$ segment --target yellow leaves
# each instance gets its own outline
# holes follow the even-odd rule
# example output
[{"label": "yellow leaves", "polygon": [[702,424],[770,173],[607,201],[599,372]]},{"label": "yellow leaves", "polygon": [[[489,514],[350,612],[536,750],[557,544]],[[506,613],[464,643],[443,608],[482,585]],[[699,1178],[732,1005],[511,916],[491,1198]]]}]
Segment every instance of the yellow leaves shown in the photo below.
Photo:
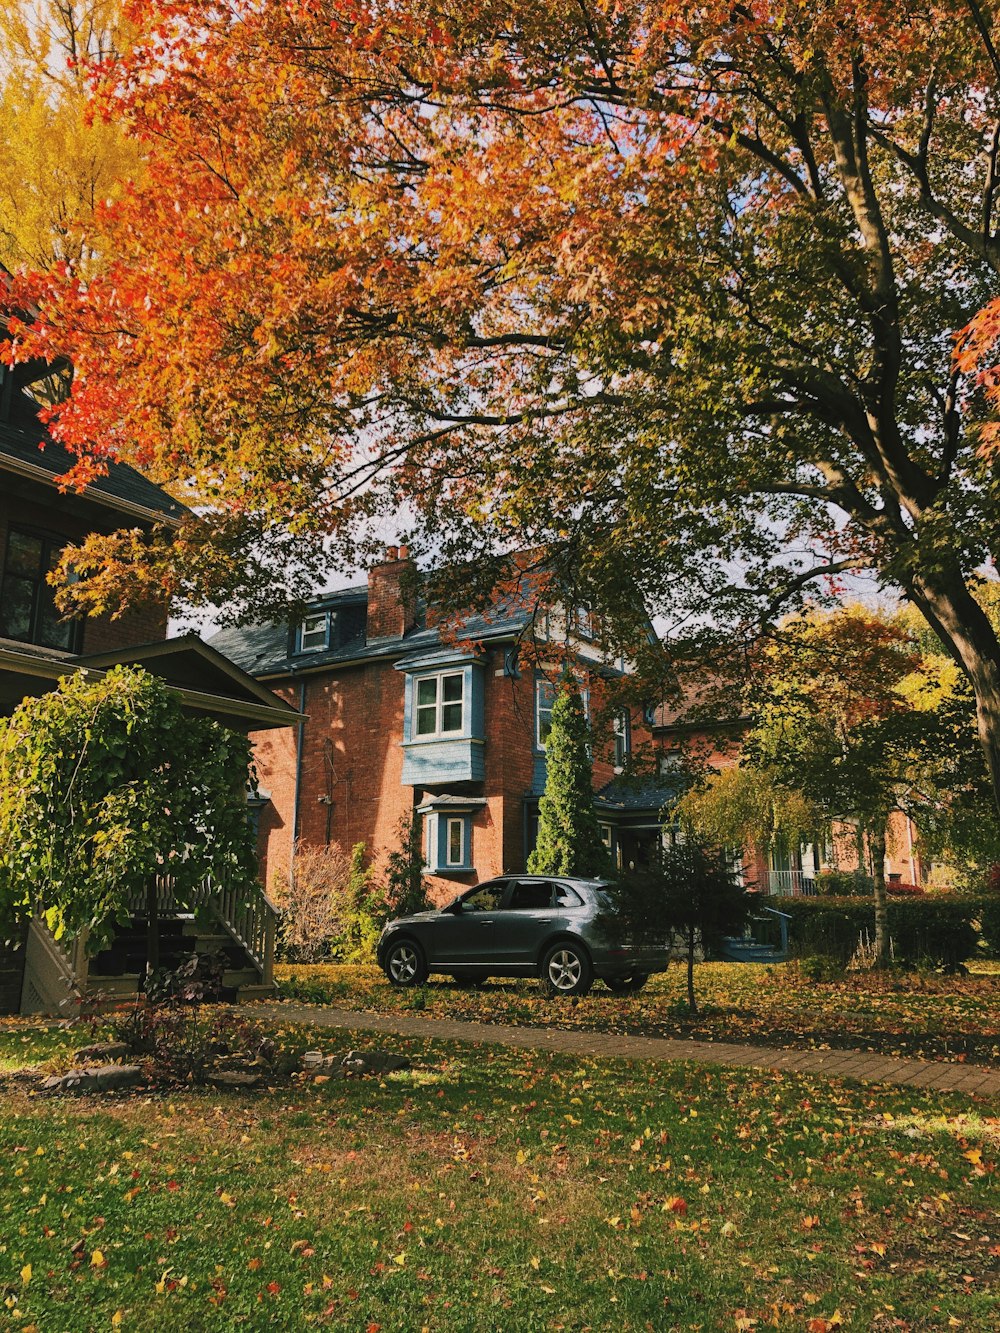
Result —
[{"label": "yellow leaves", "polygon": [[92,1267],[99,1270],[107,1267],[107,1260],[102,1250],[96,1248],[92,1253],[90,1262]]},{"label": "yellow leaves", "polygon": [[977,1148],[966,1150],[962,1155],[969,1163],[975,1167],[979,1167],[982,1162],[982,1155],[981,1150]]},{"label": "yellow leaves", "polygon": [[23,1285],[26,1286],[30,1284],[32,1277],[32,1265],[28,1263],[24,1265],[20,1271],[21,1280]]},{"label": "yellow leaves", "polygon": [[819,1227],[821,1223],[820,1218],[815,1215],[808,1215],[803,1217],[801,1224],[802,1229],[806,1231],[810,1231]]},{"label": "yellow leaves", "polygon": [[529,1154],[524,1149],[518,1149],[516,1156],[516,1161],[518,1165],[523,1165],[528,1159]]},{"label": "yellow leaves", "polygon": [[218,1196],[221,1203],[228,1208],[236,1208],[236,1202],[232,1195],[225,1191],[220,1191]]},{"label": "yellow leaves", "polygon": [[392,1255],[392,1262],[401,1267],[405,1265],[406,1261],[406,1252],[405,1251]]},{"label": "yellow leaves", "polygon": [[122,1324],[124,1316],[124,1310],[119,1308],[112,1314],[111,1323],[112,1328],[120,1328]]},{"label": "yellow leaves", "polygon": [[540,1258],[537,1256],[532,1256],[529,1261],[530,1266],[534,1271],[538,1271],[540,1268]]},{"label": "yellow leaves", "polygon": [[818,1316],[812,1317],[807,1324],[808,1333],[830,1333],[834,1330],[843,1327],[843,1317],[838,1307],[829,1318]]}]

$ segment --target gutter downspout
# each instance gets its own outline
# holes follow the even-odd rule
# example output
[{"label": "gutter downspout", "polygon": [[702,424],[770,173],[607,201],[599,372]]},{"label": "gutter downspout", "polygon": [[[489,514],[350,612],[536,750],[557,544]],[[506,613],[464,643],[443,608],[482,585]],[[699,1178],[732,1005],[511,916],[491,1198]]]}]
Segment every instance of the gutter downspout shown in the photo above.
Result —
[{"label": "gutter downspout", "polygon": [[289,865],[289,886],[294,889],[294,858],[299,839],[300,821],[300,792],[302,778],[307,681],[301,677],[299,684],[299,712],[302,718],[296,729],[296,759],[293,804],[292,841]]}]

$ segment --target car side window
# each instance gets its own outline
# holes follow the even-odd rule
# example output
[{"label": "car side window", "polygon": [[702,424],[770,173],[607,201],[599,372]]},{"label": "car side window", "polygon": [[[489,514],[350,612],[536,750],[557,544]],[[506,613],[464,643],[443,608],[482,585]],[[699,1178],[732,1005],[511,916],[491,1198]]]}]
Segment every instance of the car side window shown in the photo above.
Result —
[{"label": "car side window", "polygon": [[462,899],[462,911],[467,912],[477,912],[497,910],[500,906],[506,886],[506,881],[493,881],[480,886]]},{"label": "car side window", "polygon": [[518,881],[513,884],[507,910],[535,910],[549,908],[552,904],[553,885],[547,881]]},{"label": "car side window", "polygon": [[573,889],[566,885],[557,883],[555,886],[555,901],[557,905],[569,907],[576,907],[582,905],[582,899]]}]

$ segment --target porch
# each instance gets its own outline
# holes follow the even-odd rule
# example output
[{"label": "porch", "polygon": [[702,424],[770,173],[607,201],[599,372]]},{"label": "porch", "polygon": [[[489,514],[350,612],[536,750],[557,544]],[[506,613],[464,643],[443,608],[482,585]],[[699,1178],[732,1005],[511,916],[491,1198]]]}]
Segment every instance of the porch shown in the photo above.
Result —
[{"label": "porch", "polygon": [[[169,879],[158,881],[155,891],[159,966],[172,970],[193,954],[223,954],[226,962],[220,999],[238,1003],[272,996],[275,990],[273,973],[277,910],[259,887],[249,894],[206,883],[191,902],[177,904]],[[40,917],[30,922],[23,951],[24,967],[19,1012],[64,1015],[86,1000],[99,1004],[133,999],[141,993],[147,965],[149,905],[133,902],[130,920],[118,926],[108,947],[90,956],[85,934],[68,943],[58,940]]]}]

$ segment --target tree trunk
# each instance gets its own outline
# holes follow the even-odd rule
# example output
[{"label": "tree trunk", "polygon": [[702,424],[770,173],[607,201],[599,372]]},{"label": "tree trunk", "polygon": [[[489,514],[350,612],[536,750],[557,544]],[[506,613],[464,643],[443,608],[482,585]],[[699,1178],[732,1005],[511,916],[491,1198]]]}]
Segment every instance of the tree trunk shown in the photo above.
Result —
[{"label": "tree trunk", "polygon": [[914,576],[907,588],[908,593],[970,681],[976,698],[978,732],[993,790],[995,803],[1000,811],[1000,641],[983,609],[971,594],[960,569],[947,569],[933,574]]},{"label": "tree trunk", "polygon": [[694,968],[696,941],[696,933],[693,928],[689,931],[688,942],[687,967],[687,987],[689,1010],[694,1015],[698,1015],[698,1008],[694,988]]},{"label": "tree trunk", "polygon": [[875,934],[875,954],[873,965],[875,969],[883,969],[889,963],[889,942],[886,883],[884,866],[886,847],[886,821],[882,820],[873,826],[869,839],[869,852],[873,886]]}]

